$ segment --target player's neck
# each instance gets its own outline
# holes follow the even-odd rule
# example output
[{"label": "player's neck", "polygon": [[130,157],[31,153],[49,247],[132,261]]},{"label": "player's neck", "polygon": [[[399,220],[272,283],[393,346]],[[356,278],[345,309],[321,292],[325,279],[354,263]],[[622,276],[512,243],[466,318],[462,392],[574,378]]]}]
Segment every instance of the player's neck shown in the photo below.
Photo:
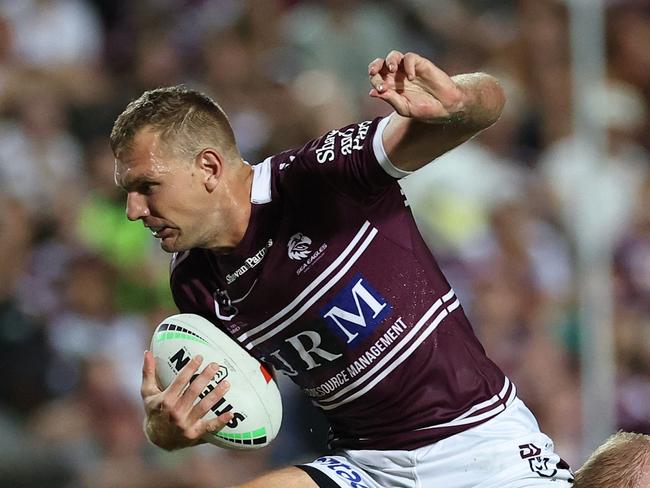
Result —
[{"label": "player's neck", "polygon": [[242,165],[235,169],[233,176],[232,182],[229,186],[228,195],[224,195],[228,200],[227,210],[217,218],[223,221],[219,223],[221,230],[219,238],[215,240],[215,245],[209,247],[211,250],[219,254],[228,254],[237,248],[244,238],[248,229],[252,210],[251,197],[253,178],[253,170],[251,166],[242,162]]}]

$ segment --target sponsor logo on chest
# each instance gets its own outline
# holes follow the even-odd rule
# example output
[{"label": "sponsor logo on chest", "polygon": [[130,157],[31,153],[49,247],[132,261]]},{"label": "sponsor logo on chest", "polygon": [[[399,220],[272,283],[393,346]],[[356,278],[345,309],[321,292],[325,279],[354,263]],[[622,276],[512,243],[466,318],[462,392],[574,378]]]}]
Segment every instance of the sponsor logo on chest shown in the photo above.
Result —
[{"label": "sponsor logo on chest", "polygon": [[[356,274],[319,312],[319,319],[295,335],[284,338],[282,348],[269,353],[265,360],[270,362],[279,370],[290,376],[296,376],[301,371],[309,371],[331,363],[342,357],[345,350],[351,347],[355,348],[365,343],[364,339],[371,335],[388,316],[393,308],[362,275]],[[377,353],[378,357],[383,353],[383,349]]]},{"label": "sponsor logo on chest", "polygon": [[355,151],[359,151],[363,149],[363,143],[368,133],[372,121],[366,121],[355,126],[342,130],[333,130],[328,133],[322,143],[316,150],[316,155],[318,163],[322,164],[333,161],[335,159],[337,151],[344,155],[348,155]]},{"label": "sponsor logo on chest", "polygon": [[321,309],[320,314],[337,334],[349,344],[359,337],[366,337],[378,326],[392,309],[388,302],[360,274],[356,274],[350,282],[328,303]]},{"label": "sponsor logo on chest", "polygon": [[254,255],[245,259],[244,263],[238,268],[233,272],[226,275],[226,280],[227,284],[231,284],[244,274],[251,269],[255,267],[262,262],[267,253],[269,248],[273,245],[273,240],[269,239],[266,245],[261,249]]}]

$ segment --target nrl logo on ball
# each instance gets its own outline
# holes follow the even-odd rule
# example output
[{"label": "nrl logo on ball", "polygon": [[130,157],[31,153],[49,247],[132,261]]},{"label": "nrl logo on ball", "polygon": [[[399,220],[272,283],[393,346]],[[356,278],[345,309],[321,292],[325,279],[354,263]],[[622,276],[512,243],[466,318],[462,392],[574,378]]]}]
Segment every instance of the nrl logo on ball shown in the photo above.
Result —
[{"label": "nrl logo on ball", "polygon": [[307,257],[311,252],[309,246],[312,242],[310,238],[306,236],[299,232],[293,235],[289,240],[287,245],[288,249],[288,255],[290,259],[295,260],[301,260]]}]

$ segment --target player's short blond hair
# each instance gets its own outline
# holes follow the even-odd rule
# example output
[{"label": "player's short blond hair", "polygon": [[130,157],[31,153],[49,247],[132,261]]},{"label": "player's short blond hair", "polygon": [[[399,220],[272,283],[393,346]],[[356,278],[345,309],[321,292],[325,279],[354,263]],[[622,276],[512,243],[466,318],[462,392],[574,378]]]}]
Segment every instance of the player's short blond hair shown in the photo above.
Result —
[{"label": "player's short blond hair", "polygon": [[190,158],[208,146],[218,149],[228,158],[237,158],[239,154],[232,128],[225,113],[217,103],[205,94],[180,85],[146,91],[138,99],[131,101],[115,121],[110,137],[110,145],[115,157],[119,159],[131,149],[134,138],[139,131],[146,128],[156,131],[168,150],[179,156]]},{"label": "player's short blond hair", "polygon": [[646,484],[642,485],[644,477],[648,479],[650,475],[650,436],[642,434],[626,432],[620,432],[607,439],[605,443],[598,447],[581,468],[576,472],[574,488],[647,488]]}]

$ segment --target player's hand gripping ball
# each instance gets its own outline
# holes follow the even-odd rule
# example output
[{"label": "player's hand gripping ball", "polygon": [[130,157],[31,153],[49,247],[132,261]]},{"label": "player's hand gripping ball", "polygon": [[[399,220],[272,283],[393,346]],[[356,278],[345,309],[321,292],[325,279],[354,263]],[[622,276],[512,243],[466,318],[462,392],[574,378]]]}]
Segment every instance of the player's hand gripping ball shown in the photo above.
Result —
[{"label": "player's hand gripping ball", "polygon": [[211,419],[229,411],[235,416],[221,431],[206,433],[202,439],[218,446],[235,449],[256,449],[268,445],[276,436],[280,428],[282,417],[282,406],[280,394],[274,379],[264,366],[227,335],[206,319],[194,314],[178,314],[163,320],[155,330],[151,343],[151,350],[155,358],[157,380],[162,388],[167,388],[186,363],[199,354],[204,357],[204,365],[214,361],[220,366],[218,371],[197,400],[208,394],[221,381],[227,378],[231,386],[225,396],[213,406],[205,418]]}]

